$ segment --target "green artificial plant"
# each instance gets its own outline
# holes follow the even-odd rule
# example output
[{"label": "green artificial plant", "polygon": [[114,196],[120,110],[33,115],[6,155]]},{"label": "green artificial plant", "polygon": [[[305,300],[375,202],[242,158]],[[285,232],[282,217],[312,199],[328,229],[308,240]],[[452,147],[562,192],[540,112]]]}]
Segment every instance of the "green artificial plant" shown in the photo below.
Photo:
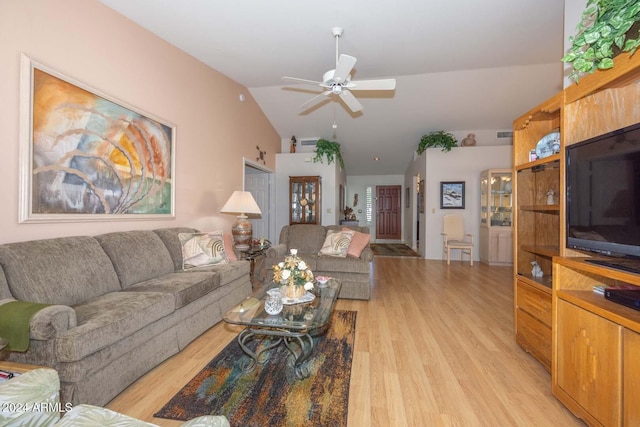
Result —
[{"label": "green artificial plant", "polygon": [[581,74],[592,73],[597,69],[608,69],[614,66],[614,56],[621,52],[629,52],[633,54],[640,45],[640,33],[637,26],[633,27],[636,22],[640,21],[640,2],[636,0],[588,0],[585,10],[582,15],[581,21],[576,28],[576,35],[568,39],[572,44],[567,53],[562,59],[563,62],[572,63],[572,70],[568,77],[577,82]]},{"label": "green artificial plant", "polygon": [[328,164],[331,164],[335,159],[343,170],[344,168],[344,163],[342,155],[340,149],[340,144],[336,142],[326,140],[321,138],[317,141],[315,151],[314,149],[315,155],[313,159],[314,162],[323,162],[323,157],[326,157]]},{"label": "green artificial plant", "polygon": [[436,131],[422,136],[417,149],[418,154],[422,154],[426,148],[437,147],[441,147],[443,152],[447,152],[451,151],[451,148],[457,146],[457,139],[451,134],[441,130],[442,131]]}]

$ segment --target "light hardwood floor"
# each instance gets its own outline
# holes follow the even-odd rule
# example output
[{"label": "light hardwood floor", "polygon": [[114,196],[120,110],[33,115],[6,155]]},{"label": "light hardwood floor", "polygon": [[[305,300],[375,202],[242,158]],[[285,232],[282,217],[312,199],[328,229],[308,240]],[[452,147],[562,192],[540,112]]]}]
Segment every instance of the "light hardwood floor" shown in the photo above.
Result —
[{"label": "light hardwood floor", "polygon": [[[348,423],[350,427],[379,426],[584,426],[582,422],[576,418],[553,397],[550,390],[550,376],[540,364],[516,345],[513,330],[512,267],[492,267],[478,263],[471,267],[468,263],[454,262],[448,267],[444,261],[403,258],[376,257],[373,263],[373,292],[371,301],[338,300],[337,309],[358,311],[350,390]],[[240,330],[222,322],[210,329],[180,353],[147,374],[109,403],[108,408],[164,426],[172,426],[180,423],[152,416],[228,343],[233,340]]]}]

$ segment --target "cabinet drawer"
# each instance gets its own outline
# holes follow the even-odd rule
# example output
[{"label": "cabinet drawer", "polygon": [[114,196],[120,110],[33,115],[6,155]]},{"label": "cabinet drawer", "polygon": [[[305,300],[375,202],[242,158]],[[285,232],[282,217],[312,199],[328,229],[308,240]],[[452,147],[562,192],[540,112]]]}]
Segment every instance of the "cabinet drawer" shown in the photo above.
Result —
[{"label": "cabinet drawer", "polygon": [[518,282],[517,287],[517,297],[516,301],[518,308],[526,312],[546,325],[550,327],[552,318],[552,306],[551,295],[545,293],[522,283]]},{"label": "cabinet drawer", "polygon": [[551,365],[551,328],[522,310],[518,309],[516,314],[517,318],[516,327],[516,341],[523,349],[531,354],[550,371]]}]

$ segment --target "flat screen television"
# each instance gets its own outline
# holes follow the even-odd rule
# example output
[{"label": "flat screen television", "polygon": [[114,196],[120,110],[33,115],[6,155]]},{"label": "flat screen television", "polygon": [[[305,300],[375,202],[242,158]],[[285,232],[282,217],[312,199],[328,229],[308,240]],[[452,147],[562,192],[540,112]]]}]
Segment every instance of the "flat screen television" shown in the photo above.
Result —
[{"label": "flat screen television", "polygon": [[640,269],[640,188],[640,124],[636,124],[566,147],[566,225],[567,247],[579,250],[592,252],[611,257],[617,257],[637,263]]}]

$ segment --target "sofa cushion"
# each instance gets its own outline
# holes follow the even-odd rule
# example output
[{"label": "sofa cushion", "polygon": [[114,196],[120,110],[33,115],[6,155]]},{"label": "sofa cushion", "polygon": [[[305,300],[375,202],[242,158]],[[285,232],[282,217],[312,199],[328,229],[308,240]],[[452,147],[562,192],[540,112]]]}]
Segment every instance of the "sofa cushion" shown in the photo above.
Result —
[{"label": "sofa cushion", "polygon": [[125,288],[137,283],[175,271],[174,265],[168,250],[158,235],[152,231],[136,230],[138,231],[116,232],[95,236],[111,260],[120,281],[121,287]]},{"label": "sofa cushion", "polygon": [[107,293],[120,290],[118,278],[110,260],[96,239],[88,236],[78,236],[13,243],[0,245],[0,261],[13,297],[20,300],[43,303],[67,305],[71,306]]},{"label": "sofa cushion", "polygon": [[[363,250],[369,245],[371,234],[354,231],[353,237],[352,238],[347,252],[347,256],[359,258]],[[350,230],[346,228],[342,228],[343,231]]]},{"label": "sofa cushion", "polygon": [[340,257],[346,257],[354,232],[351,230],[334,232],[333,230],[329,230],[325,239],[323,245],[318,254],[320,255],[324,255]]},{"label": "sofa cushion", "polygon": [[364,273],[370,273],[370,262],[365,262],[358,258],[348,257],[343,258],[324,256],[320,256],[317,260],[316,272],[328,273],[335,272]]},{"label": "sofa cushion", "polygon": [[120,291],[103,295],[77,305],[73,307],[76,312],[78,326],[67,331],[59,336],[56,341],[56,352],[58,360],[62,362],[78,361],[91,354],[118,341],[173,312],[175,305],[174,295],[168,293],[154,292],[124,292]]},{"label": "sofa cushion", "polygon": [[188,275],[194,273],[211,272],[216,273],[219,277],[220,281],[220,285],[224,285],[230,282],[250,273],[250,262],[246,260],[241,260],[237,261],[232,261],[227,264],[219,264],[187,270],[180,273]]},{"label": "sofa cushion", "polygon": [[175,309],[178,309],[194,301],[218,287],[220,284],[220,275],[212,272],[194,272],[194,274],[184,274],[180,272],[171,273],[145,281],[127,288],[123,291],[134,292],[160,292],[172,294],[175,300]]},{"label": "sofa cushion", "polygon": [[174,264],[174,270],[177,271],[182,269],[182,246],[177,235],[180,233],[195,233],[199,231],[193,228],[183,227],[173,227],[171,228],[165,228],[153,230],[160,238],[169,252]]},{"label": "sofa cushion", "polygon": [[281,238],[280,243],[287,243],[287,250],[294,249],[298,249],[298,254],[307,253],[317,254],[321,248],[326,236],[326,231],[323,226],[308,224],[295,224],[283,228],[283,232],[280,237]]},{"label": "sofa cushion", "polygon": [[182,260],[183,258],[182,270],[188,270],[194,268],[220,264],[226,264],[228,261],[224,245],[223,237],[221,231],[216,231],[212,232],[192,233],[179,233],[178,235],[182,248]]}]

